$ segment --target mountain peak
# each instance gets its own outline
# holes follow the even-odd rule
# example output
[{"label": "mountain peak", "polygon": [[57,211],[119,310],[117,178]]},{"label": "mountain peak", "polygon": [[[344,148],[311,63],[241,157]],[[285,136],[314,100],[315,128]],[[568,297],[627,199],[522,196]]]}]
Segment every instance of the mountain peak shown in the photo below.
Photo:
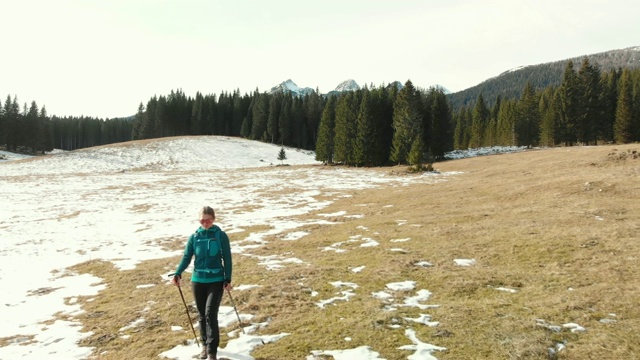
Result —
[{"label": "mountain peak", "polygon": [[360,87],[353,79],[349,79],[342,82],[336,87],[334,91],[342,92],[343,91],[356,91],[360,89]]},{"label": "mountain peak", "polygon": [[312,88],[304,87],[306,88],[301,88],[294,82],[290,79],[287,80],[274,87],[271,88],[269,93],[273,94],[277,92],[290,92],[294,95],[303,96],[310,93],[314,91]]}]

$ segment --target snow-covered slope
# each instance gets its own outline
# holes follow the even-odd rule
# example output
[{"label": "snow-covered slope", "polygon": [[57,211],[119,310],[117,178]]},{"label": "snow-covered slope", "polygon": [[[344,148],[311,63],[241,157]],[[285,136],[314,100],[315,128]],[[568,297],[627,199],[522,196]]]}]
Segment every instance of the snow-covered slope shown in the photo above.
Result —
[{"label": "snow-covered slope", "polygon": [[[135,170],[167,170],[186,171],[260,167],[280,164],[278,157],[280,146],[246,139],[220,136],[194,136],[192,137],[178,137],[129,142],[85,149],[20,160],[0,162],[0,175],[8,176],[16,174],[25,175],[77,173],[121,172]],[[316,164],[315,152],[285,147],[286,159],[282,163],[291,165]]]}]

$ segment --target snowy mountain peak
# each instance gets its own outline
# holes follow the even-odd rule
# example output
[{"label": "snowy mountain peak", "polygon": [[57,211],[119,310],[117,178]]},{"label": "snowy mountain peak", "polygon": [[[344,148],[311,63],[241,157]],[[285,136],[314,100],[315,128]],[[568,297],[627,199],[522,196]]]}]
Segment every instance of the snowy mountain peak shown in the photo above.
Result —
[{"label": "snowy mountain peak", "polygon": [[451,94],[451,91],[449,90],[445,87],[439,84],[435,84],[431,86],[435,88],[436,89],[441,90],[445,95],[447,94]]},{"label": "snowy mountain peak", "polygon": [[301,88],[290,79],[287,80],[274,87],[271,88],[270,93],[272,94],[278,92],[290,92],[294,95],[301,96],[311,93],[314,91],[312,88],[304,87],[306,88]]},{"label": "snowy mountain peak", "polygon": [[335,89],[335,91],[341,92],[346,91],[356,91],[360,89],[360,87],[353,79],[349,79],[340,83]]}]

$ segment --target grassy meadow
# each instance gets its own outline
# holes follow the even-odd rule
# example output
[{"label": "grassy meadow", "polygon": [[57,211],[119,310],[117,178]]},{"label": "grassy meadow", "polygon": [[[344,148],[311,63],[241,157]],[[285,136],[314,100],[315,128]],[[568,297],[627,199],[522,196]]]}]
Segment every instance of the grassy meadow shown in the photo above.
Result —
[{"label": "grassy meadow", "polygon": [[[346,213],[364,215],[360,217],[330,216],[337,224],[304,226],[310,234],[295,241],[281,241],[282,234],[267,239],[269,244],[251,251],[256,255],[284,255],[302,260],[303,264],[289,263],[282,270],[269,271],[257,264],[258,259],[238,254],[234,256],[234,284],[258,284],[258,288],[233,292],[238,311],[255,315],[254,322],[270,321],[260,333],[291,333],[281,340],[258,348],[251,354],[257,359],[305,359],[314,350],[347,349],[367,345],[387,359],[405,359],[414,352],[397,349],[411,343],[403,332],[410,326],[421,341],[448,349],[432,353],[437,359],[640,359],[640,245],[638,233],[640,229],[640,144],[545,149],[448,161],[433,165],[438,172],[463,172],[436,184],[415,184],[354,191],[323,209],[322,214]],[[86,313],[75,316],[91,334],[81,345],[95,347],[95,359],[154,359],[164,351],[193,338],[179,294],[174,286],[135,287],[139,284],[163,284],[158,275],[175,269],[179,256],[142,263],[133,270],[119,271],[108,262],[93,261],[74,266],[75,271],[101,277],[108,287],[95,298],[79,300]],[[384,290],[387,283],[415,280],[416,290],[394,293],[396,303],[424,288],[433,293],[426,303],[441,306],[426,310],[410,307],[385,312],[384,302],[370,294]],[[339,290],[329,283],[338,281],[358,283],[355,297],[320,308],[315,303],[335,296]],[[374,238],[381,245],[369,248],[347,243],[340,247],[349,251],[342,253],[320,250],[358,235]],[[119,329],[140,317],[140,311],[145,311],[146,322],[128,331],[129,339],[121,338]],[[432,327],[403,320],[427,314],[440,325]],[[164,247],[182,250],[186,238],[159,239]],[[404,167],[370,169],[374,172],[395,172],[408,177]],[[476,263],[468,268],[455,265],[454,259],[476,259]],[[231,235],[232,242],[245,239],[253,229]],[[577,323],[587,331],[573,332],[562,324]],[[193,302],[187,280],[183,288],[188,304]],[[222,347],[228,340],[226,333],[238,327],[222,329]],[[556,353],[549,353],[559,342],[567,347]],[[363,271],[355,274],[350,268],[366,265]],[[170,331],[171,325],[181,325],[185,331]],[[416,266],[417,261],[428,261],[432,267]],[[319,214],[309,213],[301,218],[317,219]],[[390,240],[409,238],[406,242],[395,243]],[[196,320],[195,307],[191,307],[192,319]],[[498,291],[500,286],[517,292]],[[222,304],[230,305],[226,295]],[[560,326],[557,330],[543,324]]]}]

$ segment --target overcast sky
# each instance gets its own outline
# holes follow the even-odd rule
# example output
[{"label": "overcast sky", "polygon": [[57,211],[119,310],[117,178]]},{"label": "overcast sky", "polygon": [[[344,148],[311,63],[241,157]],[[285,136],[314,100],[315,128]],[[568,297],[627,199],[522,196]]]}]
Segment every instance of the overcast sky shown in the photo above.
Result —
[{"label": "overcast sky", "polygon": [[178,0],[0,0],[1,21],[0,98],[4,105],[7,95],[17,95],[20,104],[33,101],[46,107],[49,115],[81,115],[110,118],[135,114],[140,102],[146,103],[153,95],[165,95],[179,87],[190,97],[196,93],[211,94],[238,89],[244,94],[256,90],[265,91],[290,78],[299,86],[317,88],[324,94],[346,79],[354,79],[359,85],[411,80],[417,86],[424,87],[439,84],[453,92],[463,90],[512,68],[560,60],[588,54],[640,45],[640,3],[636,0],[494,0],[480,1],[448,0],[326,0],[320,1]]}]

